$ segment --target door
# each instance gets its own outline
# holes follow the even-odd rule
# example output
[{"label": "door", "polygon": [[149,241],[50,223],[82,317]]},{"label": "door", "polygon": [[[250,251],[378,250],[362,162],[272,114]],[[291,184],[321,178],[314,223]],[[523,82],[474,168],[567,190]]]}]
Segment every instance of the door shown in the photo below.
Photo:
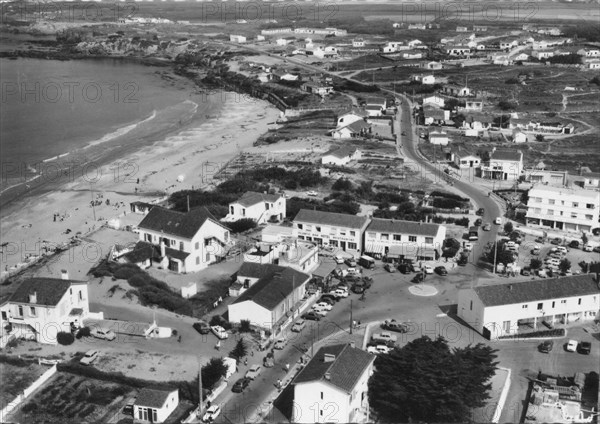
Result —
[{"label": "door", "polygon": [[340,241],[340,246],[344,252],[345,250],[346,252],[346,242],[342,241]]},{"label": "door", "polygon": [[482,334],[486,339],[490,340],[491,336],[491,332],[490,331],[487,327],[483,327]]}]

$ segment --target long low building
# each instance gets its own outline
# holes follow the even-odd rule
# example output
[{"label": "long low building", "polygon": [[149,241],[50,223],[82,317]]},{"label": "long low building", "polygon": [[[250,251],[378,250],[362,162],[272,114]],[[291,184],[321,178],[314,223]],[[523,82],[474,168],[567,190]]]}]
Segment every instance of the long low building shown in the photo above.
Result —
[{"label": "long low building", "polygon": [[502,336],[530,332],[556,326],[592,321],[598,318],[600,307],[600,290],[598,274],[586,274],[561,278],[532,280],[520,282],[476,287],[459,291],[457,314],[469,325],[488,339],[496,339]]}]

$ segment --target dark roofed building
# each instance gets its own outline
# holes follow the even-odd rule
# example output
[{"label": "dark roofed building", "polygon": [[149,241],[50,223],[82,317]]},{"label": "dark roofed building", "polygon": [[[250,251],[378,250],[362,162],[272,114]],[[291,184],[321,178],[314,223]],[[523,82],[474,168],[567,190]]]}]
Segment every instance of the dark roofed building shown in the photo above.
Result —
[{"label": "dark roofed building", "polygon": [[[32,304],[47,306],[56,306],[67,292],[73,284],[88,284],[84,281],[80,281],[41,277],[37,277],[23,281],[9,299],[9,302],[15,303]],[[31,302],[31,295],[35,293],[35,302]]]},{"label": "dark roofed building", "polygon": [[205,207],[195,208],[186,213],[176,211],[157,206],[151,209],[144,219],[139,224],[139,229],[145,229],[188,239],[192,239],[206,220],[211,219],[217,222],[211,213]]},{"label": "dark roofed building", "polygon": [[292,419],[293,422],[304,423],[315,422],[313,415],[303,413],[318,404],[317,410],[323,410],[328,402],[336,401],[337,410],[328,416],[329,420],[337,422],[362,422],[368,410],[367,386],[368,380],[372,373],[375,356],[368,353],[349,344],[337,344],[322,347],[295,378],[292,382],[294,390],[294,404],[299,407],[294,408],[295,415]]},{"label": "dark roofed building", "polygon": [[294,222],[298,222],[318,224],[329,225],[348,228],[354,228],[358,229],[363,227],[363,225],[367,223],[368,219],[366,216],[361,216],[346,214],[311,210],[307,209],[301,209],[294,219]]},{"label": "dark roofed building", "polygon": [[523,155],[522,151],[516,150],[518,151],[510,150],[496,150],[491,153],[490,158],[491,161],[495,161],[499,160],[504,161],[522,161]]}]

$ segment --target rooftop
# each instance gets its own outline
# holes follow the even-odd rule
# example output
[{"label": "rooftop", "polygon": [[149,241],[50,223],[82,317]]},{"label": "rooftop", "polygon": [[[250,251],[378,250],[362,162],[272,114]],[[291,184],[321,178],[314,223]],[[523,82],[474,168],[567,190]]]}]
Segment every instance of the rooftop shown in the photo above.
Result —
[{"label": "rooftop", "polygon": [[389,233],[405,234],[429,236],[435,237],[438,233],[439,229],[441,226],[437,224],[409,221],[397,220],[391,219],[373,218],[366,231]]},{"label": "rooftop", "polygon": [[484,305],[489,306],[495,306],[515,304],[554,299],[562,299],[572,297],[597,294],[600,294],[600,289],[598,283],[595,279],[595,274],[585,274],[581,275],[560,278],[548,279],[532,280],[520,282],[476,287],[473,289]]},{"label": "rooftop", "polygon": [[534,185],[529,192],[529,196],[536,196],[543,192],[548,193],[552,193],[553,196],[569,195],[573,195],[587,198],[591,200],[597,200],[600,195],[598,191],[582,189],[580,188],[569,188],[557,186],[547,185]]},{"label": "rooftop", "polygon": [[195,208],[186,213],[176,211],[157,206],[151,209],[138,226],[141,229],[145,229],[176,236],[188,239],[192,239],[197,232],[207,219],[211,219],[218,224],[218,222],[213,216],[205,207]]},{"label": "rooftop", "polygon": [[143,406],[155,408],[161,408],[168,399],[169,395],[174,391],[157,390],[145,388],[143,388],[139,393],[135,401],[135,405],[139,406]]},{"label": "rooftop", "polygon": [[358,149],[355,147],[346,145],[341,147],[333,149],[324,154],[324,156],[333,156],[339,158],[344,158],[353,155]]},{"label": "rooftop", "polygon": [[23,281],[10,298],[8,302],[23,303],[30,304],[30,294],[36,293],[36,305],[51,306],[56,306],[65,294],[72,284],[88,284],[84,281],[58,279],[54,278],[37,277]]},{"label": "rooftop", "polygon": [[516,161],[520,161],[523,159],[523,155],[521,151],[517,150],[516,151],[512,150],[497,150],[492,152],[490,156],[490,160],[495,160]]},{"label": "rooftop", "polygon": [[[348,344],[333,345],[325,346],[320,349],[302,371],[294,379],[293,384],[296,384],[319,381],[324,381],[348,393],[352,392],[361,376],[373,362],[375,360],[375,356]],[[325,362],[325,354],[334,356],[332,361]]]},{"label": "rooftop", "polygon": [[275,202],[279,200],[282,196],[277,194],[269,194],[250,191],[243,194],[241,198],[236,201],[231,203],[237,203],[242,205],[248,207],[264,202]]},{"label": "rooftop", "polygon": [[359,216],[347,214],[320,211],[305,209],[301,209],[294,219],[294,222],[304,222],[314,224],[330,225],[330,226],[350,228],[360,229],[367,223],[368,219],[366,216]]}]

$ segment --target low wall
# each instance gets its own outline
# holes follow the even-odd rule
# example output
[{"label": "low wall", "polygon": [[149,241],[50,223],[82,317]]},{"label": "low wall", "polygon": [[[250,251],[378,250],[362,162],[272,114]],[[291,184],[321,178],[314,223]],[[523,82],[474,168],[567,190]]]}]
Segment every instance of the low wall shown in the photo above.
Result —
[{"label": "low wall", "polygon": [[0,412],[0,422],[7,422],[7,416],[25,400],[29,396],[49,379],[57,372],[57,367],[58,366],[54,365],[45,372],[34,382],[4,408]]}]

